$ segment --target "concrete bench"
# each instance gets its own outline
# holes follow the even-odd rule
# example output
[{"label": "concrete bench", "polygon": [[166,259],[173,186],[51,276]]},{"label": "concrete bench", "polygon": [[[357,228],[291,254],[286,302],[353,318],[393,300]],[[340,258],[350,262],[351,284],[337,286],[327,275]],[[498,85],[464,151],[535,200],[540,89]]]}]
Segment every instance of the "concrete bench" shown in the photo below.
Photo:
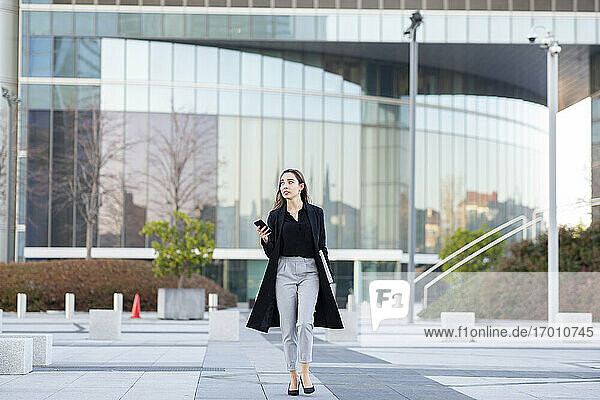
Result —
[{"label": "concrete bench", "polygon": [[94,340],[116,340],[120,339],[122,320],[122,312],[108,309],[89,309],[89,339]]},{"label": "concrete bench", "polygon": [[50,334],[12,334],[7,333],[3,334],[0,334],[0,339],[5,338],[31,338],[33,341],[33,353],[32,364],[35,366],[39,366],[50,365],[52,362],[52,352],[53,336]]},{"label": "concrete bench", "polygon": [[32,371],[33,367],[32,363],[33,359],[33,338],[0,338],[0,374],[26,374]]},{"label": "concrete bench", "polygon": [[[446,336],[442,337],[442,342],[474,342],[475,340],[470,335],[470,330],[475,327],[475,312],[441,312],[441,329],[454,329],[454,337]],[[459,333],[457,332],[460,326],[460,337],[457,337]],[[465,333],[465,326],[467,330]]]},{"label": "concrete bench", "polygon": [[340,314],[344,327],[343,329],[326,329],[326,340],[329,341],[350,342],[354,342],[358,340],[358,313],[354,311],[350,311],[346,309],[339,310]]},{"label": "concrete bench", "polygon": [[209,341],[239,341],[239,310],[221,310],[219,311],[211,311],[209,314]]}]

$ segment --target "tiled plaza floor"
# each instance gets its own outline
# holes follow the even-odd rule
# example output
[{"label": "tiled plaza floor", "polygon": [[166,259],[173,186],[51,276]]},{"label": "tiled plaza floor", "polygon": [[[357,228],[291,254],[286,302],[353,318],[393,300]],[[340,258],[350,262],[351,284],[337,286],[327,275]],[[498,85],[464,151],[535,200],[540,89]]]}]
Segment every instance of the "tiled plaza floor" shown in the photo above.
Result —
[{"label": "tiled plaza floor", "polygon": [[[142,313],[142,320],[131,320],[124,313],[122,339],[116,342],[88,340],[88,313],[76,313],[74,320],[65,320],[62,314],[30,313],[23,319],[17,319],[14,313],[4,312],[4,332],[42,332],[54,334],[53,364],[47,367],[35,367],[32,373],[25,375],[0,375],[0,400],[24,400],[195,399],[285,399],[289,375],[285,370],[279,329],[272,329],[268,335],[244,328],[249,312],[241,309],[239,342],[208,342],[208,320],[192,321],[157,321],[155,313]],[[499,343],[480,341],[473,343],[446,343],[423,336],[423,327],[439,327],[439,323],[418,321],[411,325],[397,322],[384,323],[379,332],[371,332],[368,320],[363,316],[360,323],[360,334],[356,343],[325,342],[325,329],[316,328],[311,374],[317,391],[307,396],[317,399],[423,399],[600,399],[600,345],[596,340],[586,343],[568,343],[530,340]],[[516,321],[525,326],[527,321]],[[599,329],[594,327],[597,339]]]}]

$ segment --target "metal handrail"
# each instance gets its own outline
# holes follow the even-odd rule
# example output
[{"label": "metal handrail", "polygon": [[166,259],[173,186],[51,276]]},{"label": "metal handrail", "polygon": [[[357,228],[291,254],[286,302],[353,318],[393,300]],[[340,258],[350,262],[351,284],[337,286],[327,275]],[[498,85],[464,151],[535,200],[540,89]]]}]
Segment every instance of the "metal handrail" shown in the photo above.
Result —
[{"label": "metal handrail", "polygon": [[500,230],[504,229],[504,228],[513,224],[519,220],[521,220],[523,225],[527,224],[527,219],[524,215],[520,215],[501,225],[488,232],[462,247],[434,265],[425,271],[415,278],[414,282],[416,283],[427,275],[431,272],[451,259],[468,248],[476,244]]},{"label": "metal handrail", "polygon": [[473,253],[446,271],[424,286],[424,293],[423,308],[427,308],[427,292],[430,287],[437,282],[464,264],[490,248],[519,232],[540,221],[543,218],[537,218],[530,221],[520,227],[516,228]]}]

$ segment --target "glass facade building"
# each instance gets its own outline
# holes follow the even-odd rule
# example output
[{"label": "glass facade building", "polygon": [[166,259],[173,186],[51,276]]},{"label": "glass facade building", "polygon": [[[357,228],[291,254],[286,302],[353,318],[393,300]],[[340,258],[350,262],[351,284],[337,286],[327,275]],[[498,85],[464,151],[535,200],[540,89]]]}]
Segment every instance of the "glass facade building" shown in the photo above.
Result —
[{"label": "glass facade building", "polygon": [[[325,210],[328,249],[406,249],[408,201],[408,45],[402,34],[413,6],[409,1],[282,1],[242,3],[232,0],[218,4],[152,0],[134,4],[87,0],[67,5],[40,1],[21,4],[19,89],[23,102],[19,123],[19,180],[17,222],[22,234],[17,243],[20,258],[43,258],[41,248],[85,246],[85,218],[76,202],[89,188],[72,184],[90,163],[84,144],[100,134],[108,161],[103,165],[100,213],[93,230],[94,247],[149,248],[151,239],[138,234],[147,221],[169,219],[175,202],[188,214],[214,222],[217,248],[251,254],[262,251],[252,221],[267,217],[277,192],[279,173],[286,167],[298,168],[305,174],[311,200]],[[447,237],[458,228],[477,229],[483,224],[492,227],[547,206],[548,117],[545,87],[545,55],[526,45],[527,32],[534,23],[550,27],[565,46],[563,75],[586,83],[561,92],[561,108],[591,94],[593,71],[583,78],[577,68],[582,50],[588,70],[600,34],[597,4],[578,0],[577,9],[536,11],[543,3],[535,1],[535,11],[520,10],[520,2],[470,2],[470,11],[455,2],[427,1],[424,26],[420,34],[422,61],[419,74],[416,156],[417,263],[432,263]],[[204,272],[237,294],[240,302],[254,297],[266,263],[263,259],[230,255],[208,267]],[[175,199],[168,169],[175,148],[189,155],[180,172],[184,185]],[[354,283],[355,262],[334,260],[340,299]],[[379,272],[399,271],[404,261],[362,261],[362,271]],[[593,125],[600,116],[596,109]]]}]

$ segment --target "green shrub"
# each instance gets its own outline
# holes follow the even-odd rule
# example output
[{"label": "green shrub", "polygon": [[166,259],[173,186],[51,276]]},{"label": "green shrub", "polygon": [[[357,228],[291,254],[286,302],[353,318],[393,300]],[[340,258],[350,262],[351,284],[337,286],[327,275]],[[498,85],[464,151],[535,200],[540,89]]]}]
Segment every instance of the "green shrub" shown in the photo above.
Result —
[{"label": "green shrub", "polygon": [[[0,263],[0,309],[7,311],[16,311],[16,294],[20,292],[27,294],[27,311],[38,311],[64,309],[65,292],[75,293],[75,306],[77,311],[86,311],[92,308],[113,308],[113,292],[123,293],[124,310],[131,310],[136,292],[140,295],[142,311],[156,311],[158,287],[177,288],[178,278],[172,275],[158,278],[154,276],[151,262],[142,260],[128,260],[100,259],[88,260],[77,259],[75,260],[61,260],[13,263]],[[194,275],[184,280],[184,288],[206,288],[206,297],[210,293],[218,293],[220,307],[236,307],[238,297],[204,276]]]}]

